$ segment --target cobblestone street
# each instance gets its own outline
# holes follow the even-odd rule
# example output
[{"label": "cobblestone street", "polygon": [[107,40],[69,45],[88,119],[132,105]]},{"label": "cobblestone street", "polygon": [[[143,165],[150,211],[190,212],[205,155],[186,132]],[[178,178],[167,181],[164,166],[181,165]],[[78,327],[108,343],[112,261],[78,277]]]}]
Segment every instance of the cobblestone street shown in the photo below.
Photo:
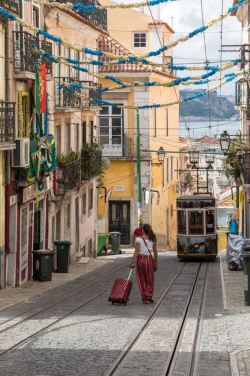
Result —
[{"label": "cobblestone street", "polygon": [[[30,298],[0,311],[0,376],[46,376],[109,375],[113,374],[121,376],[134,375],[159,375],[163,374],[184,375],[184,370],[192,355],[196,330],[199,326],[195,360],[193,366],[193,374],[198,376],[227,376],[232,375],[249,375],[250,330],[249,326],[250,310],[244,307],[223,309],[223,301],[227,300],[228,308],[233,304],[234,294],[224,288],[224,297],[220,278],[221,272],[226,282],[233,278],[241,278],[241,272],[226,275],[227,271],[224,267],[225,260],[222,255],[222,262],[209,263],[206,272],[206,263],[202,263],[186,320],[184,324],[180,342],[172,362],[170,360],[176,335],[200,264],[196,262],[185,263],[177,261],[175,253],[168,252],[160,254],[160,267],[156,275],[155,305],[142,305],[135,276],[133,275],[134,284],[128,306],[112,306],[108,301],[108,295],[115,277],[127,277],[130,254],[97,260],[98,264],[96,269],[74,280],[65,283],[45,293]],[[199,311],[202,297],[203,284],[206,279],[201,321],[198,326]],[[165,289],[172,286],[166,296]],[[135,336],[142,332],[135,342]],[[130,351],[125,353],[130,345]]]}]

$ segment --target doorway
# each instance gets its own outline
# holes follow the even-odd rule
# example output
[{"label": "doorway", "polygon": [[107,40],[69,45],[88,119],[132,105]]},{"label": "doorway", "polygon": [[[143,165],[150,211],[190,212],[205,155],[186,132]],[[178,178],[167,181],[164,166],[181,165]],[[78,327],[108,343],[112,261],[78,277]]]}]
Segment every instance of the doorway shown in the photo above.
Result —
[{"label": "doorway", "polygon": [[130,243],[130,201],[110,201],[109,204],[109,231],[112,232],[116,231],[121,233],[121,244],[125,245],[129,245]]},{"label": "doorway", "polygon": [[40,200],[42,201],[39,201],[38,207],[35,211],[34,216],[34,229],[33,246],[33,250],[42,250],[44,245],[44,200]]},{"label": "doorway", "polygon": [[76,197],[75,200],[75,226],[76,234],[75,232],[76,239],[75,237],[76,241],[75,245],[76,247],[76,252],[79,252],[79,229],[80,223],[79,206],[79,197]]},{"label": "doorway", "polygon": [[16,267],[16,229],[17,209],[17,205],[15,204],[10,207],[10,216],[9,220],[11,225],[9,228],[9,242],[10,252],[7,259],[7,287],[14,287],[15,285],[15,277],[16,271],[15,273]]}]

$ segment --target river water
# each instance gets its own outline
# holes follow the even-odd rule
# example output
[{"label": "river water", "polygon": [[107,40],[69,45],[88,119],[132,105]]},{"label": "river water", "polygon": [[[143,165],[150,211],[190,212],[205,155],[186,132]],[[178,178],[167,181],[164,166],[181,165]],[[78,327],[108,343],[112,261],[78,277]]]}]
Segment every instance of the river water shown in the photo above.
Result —
[{"label": "river water", "polygon": [[[186,124],[190,129],[189,134],[183,121],[180,122],[180,136],[188,136],[190,133],[190,136],[195,138],[199,137],[199,138],[204,136],[206,135],[210,135],[214,136],[219,135],[224,131],[226,130],[230,135],[233,135],[240,131],[240,120],[227,120],[229,119],[223,120],[223,119],[219,121],[211,121],[210,123],[207,121],[187,121]],[[209,128],[210,124],[211,126],[211,131]]]}]

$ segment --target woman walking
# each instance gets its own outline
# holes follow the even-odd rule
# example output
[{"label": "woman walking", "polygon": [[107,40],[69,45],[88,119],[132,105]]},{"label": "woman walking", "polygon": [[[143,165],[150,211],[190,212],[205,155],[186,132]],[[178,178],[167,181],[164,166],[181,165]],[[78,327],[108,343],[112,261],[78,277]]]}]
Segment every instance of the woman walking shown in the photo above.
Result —
[{"label": "woman walking", "polygon": [[135,243],[135,249],[133,257],[133,261],[130,267],[136,267],[137,278],[142,298],[144,304],[153,303],[154,283],[154,272],[157,268],[157,260],[158,262],[157,254],[156,237],[150,225],[145,223],[142,228],[142,237],[137,237]]}]

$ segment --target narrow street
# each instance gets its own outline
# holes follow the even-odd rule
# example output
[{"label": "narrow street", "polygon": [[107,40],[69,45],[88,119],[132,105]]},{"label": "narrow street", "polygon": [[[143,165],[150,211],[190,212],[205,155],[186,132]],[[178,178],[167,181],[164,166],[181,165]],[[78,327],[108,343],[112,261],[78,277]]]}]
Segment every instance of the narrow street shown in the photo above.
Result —
[{"label": "narrow street", "polygon": [[0,374],[5,376],[12,375],[40,376],[115,375],[123,376],[132,375],[202,375],[227,376],[231,375],[230,364],[230,353],[244,345],[249,345],[250,330],[247,321],[250,310],[224,309],[221,282],[221,271],[219,258],[214,262],[179,262],[173,252],[160,252],[159,269],[156,274],[155,304],[142,305],[135,275],[133,275],[133,288],[127,306],[111,305],[108,301],[109,292],[115,278],[126,276],[131,255],[111,256],[110,261],[96,270],[43,294],[0,311]]}]

